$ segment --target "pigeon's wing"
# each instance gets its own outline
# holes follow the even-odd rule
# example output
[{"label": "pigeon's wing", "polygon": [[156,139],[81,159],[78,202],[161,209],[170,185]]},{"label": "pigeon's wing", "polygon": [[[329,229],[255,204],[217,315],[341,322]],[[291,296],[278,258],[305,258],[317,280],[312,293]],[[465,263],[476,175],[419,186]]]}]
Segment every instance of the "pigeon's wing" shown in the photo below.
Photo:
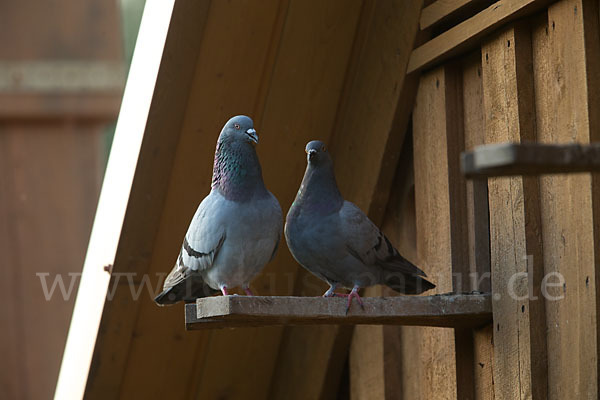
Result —
[{"label": "pigeon's wing", "polygon": [[226,239],[224,219],[226,212],[223,199],[218,192],[211,192],[202,202],[199,206],[194,216],[186,234],[175,266],[166,279],[164,285],[165,290],[180,283],[197,272],[205,270],[211,267]]},{"label": "pigeon's wing", "polygon": [[424,272],[400,255],[387,238],[381,231],[357,206],[350,202],[345,201],[339,212],[341,224],[341,233],[345,242],[346,249],[355,257],[359,259],[366,265],[378,265],[386,269],[411,275],[415,275],[426,276]]}]

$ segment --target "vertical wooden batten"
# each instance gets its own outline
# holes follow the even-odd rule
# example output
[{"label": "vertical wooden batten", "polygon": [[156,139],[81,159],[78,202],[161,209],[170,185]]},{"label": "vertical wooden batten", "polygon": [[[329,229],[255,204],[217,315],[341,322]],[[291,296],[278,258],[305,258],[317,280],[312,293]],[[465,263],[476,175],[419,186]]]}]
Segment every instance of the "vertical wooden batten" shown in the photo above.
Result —
[{"label": "vertical wooden batten", "polygon": [[[598,265],[598,199],[600,195],[596,177],[589,174],[547,175],[540,178],[540,194],[542,202],[542,230],[545,273],[550,277],[548,281],[556,286],[549,286],[546,302],[548,353],[548,399],[558,399],[575,396],[582,398],[598,398]],[[587,143],[599,140],[599,87],[598,83],[599,59],[598,1],[563,0],[549,7],[548,12],[535,23],[533,31],[533,56],[535,87],[536,120],[538,129],[538,141],[546,143]]]},{"label": "vertical wooden batten", "polygon": [[[413,121],[417,242],[417,252],[420,265],[437,286],[434,293],[442,293],[452,291],[453,285],[452,271],[454,259],[462,259],[466,250],[465,242],[456,247],[459,243],[450,236],[457,228],[451,226],[461,219],[460,208],[465,206],[450,186],[449,176],[453,176],[458,161],[452,159],[458,145],[457,128],[461,115],[457,116],[454,110],[458,86],[457,75],[453,67],[441,67],[422,76],[413,114]],[[457,395],[457,383],[455,335],[453,331],[447,330],[420,328],[420,360],[417,368],[421,368],[421,377],[419,386],[420,398],[454,399]]]},{"label": "vertical wooden batten", "polygon": [[[492,178],[488,181],[490,224],[492,286],[494,297],[494,367],[493,372],[495,397],[507,399],[529,397],[536,399],[545,399],[547,394],[546,339],[545,332],[538,327],[545,325],[545,311],[540,289],[544,272],[542,254],[539,188],[537,177],[522,178],[523,177]],[[530,32],[526,24],[516,24],[493,36],[482,45],[482,66],[484,95],[486,143],[535,141],[536,135]]]},{"label": "vertical wooden batten", "polygon": [[[470,279],[467,289],[487,292],[491,292],[490,267],[489,219],[487,179],[467,181],[466,188],[469,253],[469,267]],[[469,150],[478,145],[484,144],[485,138],[485,119],[483,99],[483,86],[481,62],[481,54],[479,50],[464,59],[462,64],[463,118],[465,149]],[[493,399],[494,394],[493,389],[492,371],[493,357],[492,331],[491,326],[473,330],[473,360],[474,366],[473,387],[475,399]]]}]

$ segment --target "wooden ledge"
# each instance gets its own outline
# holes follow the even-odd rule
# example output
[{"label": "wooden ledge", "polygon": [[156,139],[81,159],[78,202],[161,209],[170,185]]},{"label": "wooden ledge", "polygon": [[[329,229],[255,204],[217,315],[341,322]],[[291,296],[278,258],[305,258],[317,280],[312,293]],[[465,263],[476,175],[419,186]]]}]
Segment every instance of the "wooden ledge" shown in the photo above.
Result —
[{"label": "wooden ledge", "polygon": [[214,328],[280,325],[359,324],[384,325],[405,325],[451,327],[474,327],[484,325],[492,320],[492,306],[490,293],[484,294],[453,294],[426,296],[408,296],[363,298],[365,309],[361,309],[355,299],[347,316],[346,313],[346,298],[340,298],[271,296],[220,296],[197,299],[197,303],[185,304],[186,330]]},{"label": "wooden ledge", "polygon": [[477,147],[472,151],[463,153],[461,159],[461,167],[464,175],[469,178],[518,175],[532,175],[556,173],[573,173],[590,171],[600,171],[600,144],[596,143],[584,145],[580,144],[554,144],[526,143],[522,144],[514,143],[502,143],[500,144],[491,144]]}]

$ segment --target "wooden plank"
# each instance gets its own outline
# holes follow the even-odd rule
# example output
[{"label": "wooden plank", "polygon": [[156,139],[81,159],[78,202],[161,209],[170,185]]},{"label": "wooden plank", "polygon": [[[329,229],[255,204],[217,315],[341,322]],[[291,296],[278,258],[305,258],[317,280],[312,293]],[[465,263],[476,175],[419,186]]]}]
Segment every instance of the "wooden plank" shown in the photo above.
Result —
[{"label": "wooden plank", "polygon": [[[14,399],[49,399],[54,393],[86,249],[105,164],[105,135],[107,124],[116,120],[122,87],[114,87],[107,99],[83,99],[83,108],[70,96],[19,93],[12,88],[23,87],[23,75],[4,67],[61,59],[116,65],[123,64],[117,3],[94,0],[75,2],[68,0],[57,0],[38,7],[29,2],[4,2],[0,7],[0,64],[5,76],[0,78],[0,227],[0,300],[3,306],[0,315],[1,334],[0,353],[4,361],[0,369],[0,397]],[[74,112],[67,110],[59,115],[52,112],[62,105],[71,106],[77,113],[100,117],[73,120]],[[61,283],[66,286],[64,299],[59,285],[50,295],[54,283]],[[47,283],[48,292],[44,291],[43,283]]]},{"label": "wooden plank", "polygon": [[463,173],[468,177],[483,177],[521,175],[533,175],[595,171],[600,171],[600,143],[584,145],[572,143],[568,144],[514,143],[499,143],[476,147],[473,151],[463,153],[461,161]]},{"label": "wooden plank", "polygon": [[[489,195],[492,289],[494,296],[494,364],[493,373],[494,391],[496,398],[516,398],[529,397],[545,399],[547,395],[546,338],[541,326],[545,326],[544,302],[539,297],[543,277],[540,210],[538,182],[535,178],[512,177],[508,178],[493,178],[488,181]],[[534,141],[536,136],[530,32],[526,25],[520,24],[503,31],[486,41],[482,47],[482,62],[485,114],[486,143],[510,141]]]},{"label": "wooden plank", "polygon": [[[456,248],[457,243],[451,235],[455,228],[451,227],[458,219],[451,214],[465,208],[451,192],[449,177],[456,174],[449,169],[457,170],[457,165],[451,168],[450,154],[455,154],[457,144],[450,141],[459,139],[453,137],[459,124],[449,111],[454,110],[450,102],[455,100],[457,79],[454,69],[439,68],[421,77],[413,118],[416,220],[418,265],[425,270],[437,286],[435,290],[439,293],[450,290],[453,285],[452,268],[454,260],[464,256],[464,246]],[[449,399],[457,397],[457,382],[454,331],[430,329],[422,332],[418,345],[422,348],[419,363],[420,373],[420,398],[438,398]]]},{"label": "wooden plank", "polygon": [[[542,204],[542,227],[544,267],[551,283],[559,282],[559,287],[548,287],[549,296],[565,297],[559,300],[548,296],[546,300],[548,354],[549,400],[571,397],[598,398],[598,292],[597,279],[599,271],[598,240],[599,215],[597,205],[600,193],[597,183],[589,174],[544,176],[539,179]],[[599,118],[598,86],[599,53],[598,2],[564,0],[548,8],[548,14],[536,22],[533,32],[533,59],[534,63],[536,120],[539,141],[545,143],[563,144],[575,142],[585,144],[598,140]]]},{"label": "wooden plank", "polygon": [[[410,260],[416,260],[416,234],[412,134],[410,128],[402,148],[399,161],[383,224],[381,228],[391,242],[395,244],[400,253]],[[420,349],[413,345],[418,341],[420,331],[427,328],[401,326],[382,326],[383,366],[383,395],[392,398],[410,399],[419,397],[420,369],[415,367],[413,361],[420,358]],[[362,352],[367,353],[372,347],[368,345],[362,345]],[[386,295],[398,295],[391,290],[384,288]],[[370,393],[366,392],[363,397],[368,399]],[[375,386],[366,386],[365,391]],[[374,337],[370,341],[377,343]],[[365,377],[370,372],[364,372]],[[363,355],[363,359],[369,359]]]},{"label": "wooden plank", "polygon": [[[488,191],[487,180],[483,179],[468,180],[466,184],[468,237],[469,247],[469,261],[471,278],[469,289],[485,292],[491,292],[490,269],[489,226]],[[463,61],[463,114],[465,149],[470,150],[479,145],[483,144],[485,140],[485,120],[483,98],[483,84],[481,68],[481,53],[479,49]]]},{"label": "wooden plank", "polygon": [[451,294],[447,295],[376,297],[364,297],[364,310],[359,307],[353,308],[346,314],[346,299],[340,298],[277,296],[217,296],[199,299],[195,303],[186,304],[186,309],[196,310],[196,319],[188,310],[186,314],[186,328],[191,329],[204,329],[203,322],[207,318],[210,328],[221,327],[242,326],[326,324],[359,324],[412,325],[450,327],[479,326],[489,321],[491,309],[491,296],[487,294]]},{"label": "wooden plank", "polygon": [[449,20],[459,19],[464,19],[484,7],[495,1],[496,0],[437,0],[423,9],[421,13],[420,24],[420,29],[423,30],[428,29],[437,25],[442,24]]},{"label": "wooden plank", "polygon": [[483,37],[502,25],[521,17],[532,14],[548,5],[552,0],[499,0],[481,12],[436,37],[414,50],[410,58],[407,71],[412,72],[427,68],[456,55],[469,50],[477,46]]},{"label": "wooden plank", "polygon": [[[103,168],[103,143],[102,126],[87,125],[69,126],[60,123],[23,125],[17,122],[0,122],[2,133],[0,137],[0,215],[0,270],[3,276],[0,286],[0,298],[4,305],[0,313],[0,320],[5,331],[0,346],[0,352],[5,355],[7,368],[0,371],[0,387],[6,398],[46,398],[52,396],[59,371],[62,353],[79,282],[78,272],[84,258],[87,239],[90,231]],[[64,295],[60,286],[52,287],[55,282],[64,284]],[[40,265],[40,254],[45,261]],[[40,341],[40,330],[44,339]]]},{"label": "wooden plank", "polygon": [[[469,289],[485,292],[491,292],[490,267],[489,218],[487,180],[483,179],[467,180],[466,185],[469,267]],[[465,149],[471,149],[475,146],[485,142],[485,120],[483,98],[483,83],[481,71],[481,52],[478,50],[463,60],[462,65],[463,117]],[[493,399],[492,358],[493,353],[492,328],[490,324],[487,327],[473,330],[472,334],[473,368],[473,399]]]},{"label": "wooden plank", "polygon": [[[448,182],[447,186],[449,193],[450,241],[452,273],[452,284],[454,292],[470,291],[471,281],[470,276],[469,247],[464,245],[469,241],[468,227],[466,182],[460,173],[459,156],[465,145],[463,114],[463,106],[462,68],[457,64],[446,65],[444,78],[445,90],[445,114],[446,124],[445,128],[447,159],[447,165],[446,170]],[[460,328],[455,330],[454,334],[455,350],[457,399],[472,399],[474,395],[474,375],[473,334],[471,329]]]},{"label": "wooden plank", "polygon": [[117,118],[122,97],[122,92],[117,91],[107,93],[63,94],[23,93],[0,94],[0,119],[12,121],[19,120],[59,120],[64,118],[101,122],[113,122]]}]

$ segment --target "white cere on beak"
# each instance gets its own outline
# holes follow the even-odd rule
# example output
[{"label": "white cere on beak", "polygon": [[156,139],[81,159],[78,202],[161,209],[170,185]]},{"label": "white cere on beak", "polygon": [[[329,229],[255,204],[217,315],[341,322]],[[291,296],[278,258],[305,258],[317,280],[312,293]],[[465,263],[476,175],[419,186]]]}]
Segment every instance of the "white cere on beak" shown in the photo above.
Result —
[{"label": "white cere on beak", "polygon": [[258,143],[258,137],[254,128],[249,128],[249,129],[245,131],[246,135],[256,144]]}]

